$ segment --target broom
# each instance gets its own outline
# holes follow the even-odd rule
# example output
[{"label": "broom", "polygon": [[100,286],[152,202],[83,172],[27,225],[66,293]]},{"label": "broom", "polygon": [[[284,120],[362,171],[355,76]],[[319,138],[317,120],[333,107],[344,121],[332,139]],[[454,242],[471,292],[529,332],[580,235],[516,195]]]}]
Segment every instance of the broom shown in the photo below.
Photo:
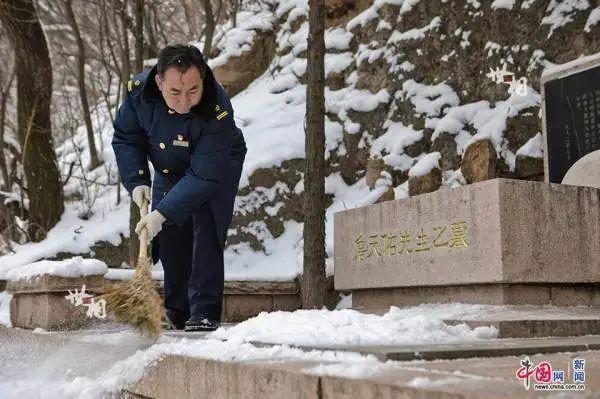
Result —
[{"label": "broom", "polygon": [[[161,320],[164,314],[164,310],[161,299],[151,278],[150,265],[151,263],[147,253],[147,240],[148,234],[145,227],[140,231],[140,246],[137,264],[132,280],[118,284],[110,291],[98,297],[106,299],[106,307],[108,311],[114,313],[118,321],[134,326],[139,332],[157,338],[161,332]],[[145,198],[139,212],[143,218],[148,212],[148,203]]]}]

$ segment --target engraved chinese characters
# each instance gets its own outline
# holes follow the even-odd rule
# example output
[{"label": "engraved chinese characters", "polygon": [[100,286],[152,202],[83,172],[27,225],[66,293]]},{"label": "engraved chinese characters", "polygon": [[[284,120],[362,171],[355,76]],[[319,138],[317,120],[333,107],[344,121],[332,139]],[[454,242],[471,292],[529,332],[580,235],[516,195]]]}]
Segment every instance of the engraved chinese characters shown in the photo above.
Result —
[{"label": "engraved chinese characters", "polygon": [[434,226],[431,232],[428,231],[421,227],[414,234],[409,230],[403,230],[396,232],[363,235],[359,234],[354,240],[353,259],[359,262],[374,256],[379,257],[385,256],[406,255],[411,255],[434,250],[450,250],[467,247],[469,246],[468,229],[468,225],[463,219],[446,225],[442,225]]},{"label": "engraved chinese characters", "polygon": [[[545,110],[547,157],[547,180],[551,182],[560,183],[568,170],[574,163],[585,155],[600,148],[600,58],[589,65],[586,65],[574,70],[565,70],[562,74],[556,73],[543,78]],[[596,66],[588,67],[592,64]]]}]

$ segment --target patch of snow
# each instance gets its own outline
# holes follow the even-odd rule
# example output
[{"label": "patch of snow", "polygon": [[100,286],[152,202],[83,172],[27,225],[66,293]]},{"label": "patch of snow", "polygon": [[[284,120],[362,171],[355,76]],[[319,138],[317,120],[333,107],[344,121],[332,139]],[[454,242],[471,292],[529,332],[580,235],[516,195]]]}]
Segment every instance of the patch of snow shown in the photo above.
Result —
[{"label": "patch of snow", "polygon": [[454,315],[484,311],[479,305],[449,304],[446,305],[424,305],[402,309],[393,307],[385,314],[381,316],[361,313],[353,310],[300,310],[293,312],[264,312],[253,318],[231,327],[223,327],[212,333],[209,338],[242,342],[254,342],[305,346],[378,345],[415,345],[433,343],[468,342],[497,338],[498,330],[493,327],[479,327],[472,329],[465,324],[449,325],[443,321],[453,319]]},{"label": "patch of snow", "polygon": [[95,259],[85,259],[81,256],[77,256],[72,258],[59,261],[44,260],[14,268],[6,273],[6,279],[13,281],[25,279],[27,280],[44,275],[49,275],[70,278],[85,277],[95,275],[104,275],[108,270],[107,265],[102,261]]},{"label": "patch of snow", "polygon": [[517,150],[516,155],[517,156],[521,155],[536,158],[543,158],[543,147],[542,134],[538,133],[529,140],[521,147]]},{"label": "patch of snow", "polygon": [[12,299],[12,294],[3,290],[0,294],[0,325],[7,327],[12,327],[10,313],[10,303]]},{"label": "patch of snow", "polygon": [[423,176],[431,172],[435,168],[439,168],[439,162],[441,158],[441,152],[432,152],[424,156],[410,169],[408,173],[409,177],[418,177]]},{"label": "patch of snow", "polygon": [[554,32],[556,30],[568,23],[573,21],[573,17],[576,12],[588,9],[590,5],[588,0],[550,0],[550,1],[546,10],[546,15],[542,20],[542,25],[550,25],[549,32],[546,38],[550,38]]},{"label": "patch of snow", "polygon": [[504,9],[511,10],[515,4],[515,0],[494,0],[491,5],[492,10],[493,9]]}]

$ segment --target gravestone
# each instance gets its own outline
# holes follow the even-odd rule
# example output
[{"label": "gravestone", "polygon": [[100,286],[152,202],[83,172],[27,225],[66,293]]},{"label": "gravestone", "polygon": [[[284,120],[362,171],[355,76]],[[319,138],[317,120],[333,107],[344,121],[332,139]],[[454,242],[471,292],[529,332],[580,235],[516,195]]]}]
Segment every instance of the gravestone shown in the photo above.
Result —
[{"label": "gravestone", "polygon": [[600,148],[600,52],[574,61],[545,70],[541,77],[542,101],[542,120],[544,139],[544,160],[545,182],[560,183],[567,171],[574,163],[585,155]]},{"label": "gravestone", "polygon": [[363,309],[445,302],[457,302],[504,305],[521,305],[600,306],[600,190],[595,188],[506,179],[494,179],[452,189],[445,189],[423,195],[337,212],[334,217],[334,235],[335,289],[353,292],[353,307]]}]

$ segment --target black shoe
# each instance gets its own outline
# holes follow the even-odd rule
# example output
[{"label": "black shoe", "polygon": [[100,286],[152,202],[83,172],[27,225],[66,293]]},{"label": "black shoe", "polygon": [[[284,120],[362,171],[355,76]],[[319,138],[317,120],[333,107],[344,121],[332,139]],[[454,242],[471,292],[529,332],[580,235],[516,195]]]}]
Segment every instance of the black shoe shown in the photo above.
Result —
[{"label": "black shoe", "polygon": [[219,321],[206,318],[192,318],[185,322],[184,331],[188,332],[199,331],[213,331],[219,328],[220,323]]},{"label": "black shoe", "polygon": [[182,330],[184,329],[184,325],[185,323],[179,320],[175,315],[168,311],[167,311],[164,319],[162,325],[164,330]]}]

